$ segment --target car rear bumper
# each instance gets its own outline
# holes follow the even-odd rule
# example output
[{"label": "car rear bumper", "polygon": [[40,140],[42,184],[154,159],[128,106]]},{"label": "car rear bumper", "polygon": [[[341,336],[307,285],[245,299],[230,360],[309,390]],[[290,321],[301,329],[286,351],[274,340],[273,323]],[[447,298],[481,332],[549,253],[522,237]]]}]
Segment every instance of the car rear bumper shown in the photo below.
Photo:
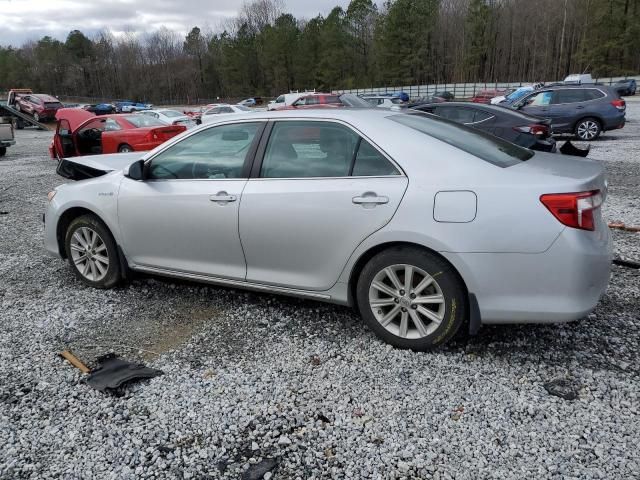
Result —
[{"label": "car rear bumper", "polygon": [[608,228],[602,224],[602,232],[588,232],[570,228],[566,228],[546,252],[538,254],[487,253],[455,254],[444,254],[459,270],[466,282],[470,293],[475,294],[478,302],[482,324],[535,323],[558,323],[581,319],[593,310],[606,289],[609,281],[612,255],[612,244]]},{"label": "car rear bumper", "polygon": [[625,114],[623,113],[620,115],[612,118],[606,119],[603,128],[605,131],[618,129],[623,128],[626,122]]}]

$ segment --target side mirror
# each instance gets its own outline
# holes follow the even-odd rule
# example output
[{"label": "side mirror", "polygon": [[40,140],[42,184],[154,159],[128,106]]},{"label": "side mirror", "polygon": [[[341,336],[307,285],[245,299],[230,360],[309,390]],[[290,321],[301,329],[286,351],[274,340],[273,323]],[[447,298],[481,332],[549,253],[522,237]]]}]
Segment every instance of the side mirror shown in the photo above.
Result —
[{"label": "side mirror", "polygon": [[144,180],[144,160],[141,159],[133,163],[124,169],[124,176],[133,180],[140,181]]}]

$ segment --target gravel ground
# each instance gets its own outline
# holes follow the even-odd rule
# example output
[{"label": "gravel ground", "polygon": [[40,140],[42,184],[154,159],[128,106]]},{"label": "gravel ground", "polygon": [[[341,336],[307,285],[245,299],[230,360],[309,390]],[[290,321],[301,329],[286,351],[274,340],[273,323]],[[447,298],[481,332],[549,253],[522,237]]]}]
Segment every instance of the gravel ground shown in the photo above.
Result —
[{"label": "gravel ground", "polygon": [[[93,478],[276,478],[461,478],[638,478],[640,433],[639,409],[640,271],[614,265],[611,286],[594,313],[582,321],[565,325],[484,327],[478,336],[460,339],[435,353],[423,354],[396,350],[377,340],[350,310],[332,305],[144,277],[112,291],[91,290],[77,282],[66,264],[43,254],[41,218],[48,190],[60,182],[45,152],[52,133],[24,130],[0,165],[0,445],[0,479]],[[592,157],[603,160],[609,173],[610,193],[605,211],[606,218],[640,226],[640,102],[629,102],[628,125],[593,144]],[[56,356],[67,347],[91,365],[97,356],[111,351],[163,370],[165,375],[106,395],[83,385],[81,373]],[[639,233],[614,231],[617,254],[639,260]],[[548,393],[549,383],[563,383],[568,400]]]}]

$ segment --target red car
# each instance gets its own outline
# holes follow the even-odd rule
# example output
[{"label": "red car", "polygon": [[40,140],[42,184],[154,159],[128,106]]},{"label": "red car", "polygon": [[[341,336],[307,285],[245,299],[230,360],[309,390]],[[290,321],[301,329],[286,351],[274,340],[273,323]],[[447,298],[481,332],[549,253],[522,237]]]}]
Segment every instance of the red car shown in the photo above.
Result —
[{"label": "red car", "polygon": [[57,110],[63,108],[62,103],[56,98],[52,96],[44,94],[31,94],[33,93],[16,96],[15,101],[15,108],[20,111],[32,115],[36,121],[54,120]]},{"label": "red car", "polygon": [[313,94],[301,97],[290,105],[282,108],[281,110],[305,109],[312,108],[331,108],[342,107],[343,105],[340,99],[339,95],[325,94]]},{"label": "red car", "polygon": [[506,90],[499,90],[494,89],[490,90],[483,90],[476,93],[474,97],[472,97],[470,101],[476,103],[482,103],[489,104],[491,99],[495,97],[505,95]]},{"label": "red car", "polygon": [[58,121],[56,132],[49,148],[50,154],[52,158],[137,151],[147,151],[152,149],[178,134],[186,130],[186,126],[178,125],[167,126],[151,116],[138,114],[117,114],[96,116],[92,113],[82,109],[65,108],[58,110],[56,117]]}]

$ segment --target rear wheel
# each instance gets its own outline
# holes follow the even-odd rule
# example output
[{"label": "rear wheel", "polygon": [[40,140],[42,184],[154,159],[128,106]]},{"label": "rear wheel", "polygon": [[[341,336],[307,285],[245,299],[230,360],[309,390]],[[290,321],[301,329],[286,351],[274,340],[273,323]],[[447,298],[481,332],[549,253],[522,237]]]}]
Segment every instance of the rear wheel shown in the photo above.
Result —
[{"label": "rear wheel", "polygon": [[581,120],[576,124],[575,131],[576,136],[580,139],[584,141],[591,141],[597,139],[601,132],[601,124],[597,119],[589,117]]},{"label": "rear wheel", "polygon": [[4,156],[6,153],[6,147],[0,147],[0,157]]},{"label": "rear wheel", "polygon": [[118,149],[118,152],[123,153],[133,152],[134,151],[132,147],[131,146],[127,144],[122,144],[124,145],[120,145]]},{"label": "rear wheel", "polygon": [[360,311],[366,323],[382,340],[394,346],[419,351],[429,350],[446,342],[454,336],[467,317],[466,290],[453,267],[441,258],[427,251],[411,247],[396,247],[382,252],[371,259],[360,275],[357,286],[357,300]]},{"label": "rear wheel", "polygon": [[105,289],[115,286],[121,278],[120,264],[115,240],[104,224],[94,215],[83,215],[72,221],[67,230],[65,238],[65,248],[68,260],[77,277],[84,283],[95,288]]}]

